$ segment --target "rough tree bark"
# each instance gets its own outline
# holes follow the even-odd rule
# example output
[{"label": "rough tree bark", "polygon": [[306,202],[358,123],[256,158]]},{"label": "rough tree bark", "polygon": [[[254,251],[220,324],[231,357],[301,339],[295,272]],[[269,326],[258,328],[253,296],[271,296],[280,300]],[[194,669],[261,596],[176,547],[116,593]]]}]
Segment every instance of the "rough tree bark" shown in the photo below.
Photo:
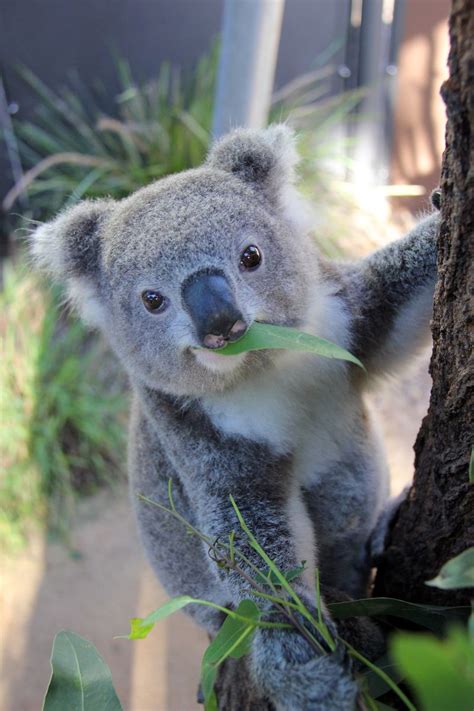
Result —
[{"label": "rough tree bark", "polygon": [[438,282],[435,295],[432,326],[433,348],[430,370],[433,380],[429,411],[422,424],[415,446],[415,475],[413,485],[392,526],[376,581],[374,595],[386,595],[411,601],[439,604],[468,604],[473,590],[444,591],[425,586],[425,581],[434,577],[445,562],[474,544],[474,485],[468,482],[469,457],[474,438],[474,365],[473,350],[474,233],[474,0],[453,0],[449,24],[450,32],[449,78],[443,86],[441,92],[447,108],[446,148],[443,158],[441,182],[441,223],[438,244]]}]

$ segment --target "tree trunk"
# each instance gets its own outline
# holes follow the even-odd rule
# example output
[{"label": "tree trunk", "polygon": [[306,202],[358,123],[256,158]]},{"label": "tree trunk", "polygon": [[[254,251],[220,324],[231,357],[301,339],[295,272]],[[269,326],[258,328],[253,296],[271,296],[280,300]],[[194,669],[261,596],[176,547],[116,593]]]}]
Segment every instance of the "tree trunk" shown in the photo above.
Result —
[{"label": "tree trunk", "polygon": [[[448,115],[446,142],[442,171],[442,216],[438,245],[438,282],[435,295],[432,327],[433,349],[430,370],[433,380],[429,411],[422,424],[415,446],[416,457],[414,482],[406,501],[401,505],[391,529],[375,583],[374,595],[396,597],[409,601],[440,604],[469,604],[472,590],[442,591],[425,585],[425,581],[435,577],[445,562],[474,544],[474,484],[470,484],[468,476],[470,450],[474,437],[474,385],[472,296],[474,292],[474,179],[472,175],[474,135],[474,51],[471,46],[474,33],[474,0],[453,0],[450,22],[451,51],[449,59],[450,77],[442,89]],[[273,707],[249,685],[250,677],[245,660],[229,660],[221,667],[217,687],[220,709],[272,711]],[[363,650],[370,657],[370,650]]]},{"label": "tree trunk", "polygon": [[474,543],[474,486],[468,479],[469,457],[474,438],[473,355],[474,235],[474,181],[473,170],[474,138],[474,0],[453,0],[450,18],[450,76],[441,89],[447,109],[446,147],[443,159],[441,186],[441,223],[438,244],[438,281],[435,294],[432,326],[433,352],[430,367],[433,382],[429,410],[422,424],[415,446],[415,475],[413,485],[406,500],[401,506],[389,534],[384,555],[376,580],[374,595],[385,595],[411,601],[439,604],[468,604],[473,590],[442,591],[425,585],[425,581],[435,577],[444,563]]}]

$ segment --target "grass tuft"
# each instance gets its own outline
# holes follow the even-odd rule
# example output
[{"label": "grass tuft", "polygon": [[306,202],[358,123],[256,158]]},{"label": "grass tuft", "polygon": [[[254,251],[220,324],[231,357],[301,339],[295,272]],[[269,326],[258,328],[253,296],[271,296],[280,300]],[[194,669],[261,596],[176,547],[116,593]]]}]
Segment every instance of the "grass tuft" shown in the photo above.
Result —
[{"label": "grass tuft", "polygon": [[123,476],[125,398],[123,394],[123,376],[117,380],[114,372],[115,364],[102,344],[86,332],[79,322],[66,316],[59,305],[59,295],[48,292],[25,268],[9,265],[5,273],[4,291],[0,296],[0,419],[2,423],[0,438],[0,546],[8,550],[17,548],[25,539],[30,528],[39,524],[47,524],[51,530],[65,537],[77,494],[91,494],[98,486]]}]

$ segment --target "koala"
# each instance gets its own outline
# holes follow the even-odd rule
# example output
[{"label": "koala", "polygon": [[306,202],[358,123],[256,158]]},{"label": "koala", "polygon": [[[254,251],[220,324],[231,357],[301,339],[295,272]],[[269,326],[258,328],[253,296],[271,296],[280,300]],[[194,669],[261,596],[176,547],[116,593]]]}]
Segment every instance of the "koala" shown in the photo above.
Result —
[{"label": "koala", "polygon": [[[333,262],[322,257],[309,233],[304,206],[294,187],[297,158],[294,135],[287,127],[276,125],[264,130],[238,129],[213,144],[204,166],[161,179],[119,201],[109,199],[81,202],[35,230],[31,249],[38,265],[65,285],[69,300],[87,323],[103,332],[128,373],[133,395],[129,439],[130,488],[141,537],[153,569],[170,595],[186,594],[232,607],[253,593],[242,576],[214,565],[203,542],[191,536],[172,516],[136,497],[137,493],[168,506],[168,482],[171,478],[175,507],[190,523],[214,541],[240,529],[229,498],[232,494],[250,529],[282,571],[307,563],[295,589],[312,606],[315,565],[325,589],[359,597],[367,594],[371,562],[367,546],[388,499],[388,475],[380,439],[364,398],[370,379],[393,370],[427,340],[436,272],[437,214],[427,216],[405,237],[356,262]],[[329,656],[314,654],[303,637],[289,630],[259,630],[247,662],[251,681],[273,709],[340,711],[354,709],[357,688],[342,649]],[[349,350],[364,363],[367,373],[348,362],[281,350],[263,350],[225,357],[218,352],[223,345],[239,339],[254,321],[294,327],[330,340]],[[188,608],[193,618],[213,636],[223,620],[215,610],[194,605]],[[263,569],[262,561],[248,548],[249,563]],[[330,591],[323,602],[325,619],[335,629],[325,606],[330,599]]]}]

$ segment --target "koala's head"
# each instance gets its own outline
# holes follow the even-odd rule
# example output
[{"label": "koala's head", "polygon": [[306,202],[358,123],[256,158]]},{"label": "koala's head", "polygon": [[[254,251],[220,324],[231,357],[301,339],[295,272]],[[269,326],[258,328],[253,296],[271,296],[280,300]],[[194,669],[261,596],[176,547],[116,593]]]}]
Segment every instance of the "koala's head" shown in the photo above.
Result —
[{"label": "koala's head", "polygon": [[70,299],[85,321],[102,330],[134,379],[173,394],[192,395],[224,389],[252,370],[268,366],[270,356],[264,352],[225,357],[214,350],[241,337],[254,320],[296,326],[305,318],[308,301],[308,285],[314,265],[314,248],[300,223],[291,194],[296,155],[292,133],[281,125],[260,131],[238,130],[215,143],[203,167],[159,180],[121,201],[105,200],[83,202],[59,215],[55,220],[38,228],[33,236],[33,253],[40,265],[65,284]]}]

